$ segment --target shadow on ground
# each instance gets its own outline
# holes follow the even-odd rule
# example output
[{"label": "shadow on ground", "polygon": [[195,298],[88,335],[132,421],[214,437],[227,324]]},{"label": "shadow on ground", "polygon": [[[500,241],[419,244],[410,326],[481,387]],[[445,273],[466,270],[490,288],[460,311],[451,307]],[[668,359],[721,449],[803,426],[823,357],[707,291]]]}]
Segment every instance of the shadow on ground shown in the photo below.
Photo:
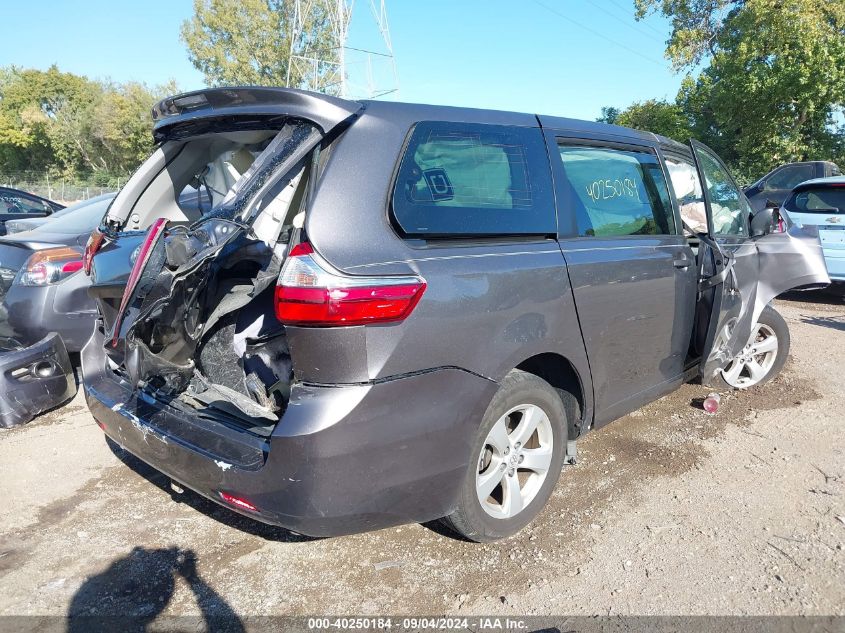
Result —
[{"label": "shadow on ground", "polygon": [[801,322],[822,327],[824,327],[840,331],[845,331],[845,313],[844,315],[831,317],[811,316],[801,316]]},{"label": "shadow on ground", "polygon": [[157,629],[156,619],[165,611],[175,591],[177,577],[183,578],[193,594],[199,607],[205,630],[240,632],[246,630],[234,610],[199,575],[196,568],[196,556],[192,550],[182,550],[176,547],[156,549],[136,547],[127,555],[116,560],[104,571],[88,578],[73,596],[68,612],[68,633],[110,631],[145,631]]}]

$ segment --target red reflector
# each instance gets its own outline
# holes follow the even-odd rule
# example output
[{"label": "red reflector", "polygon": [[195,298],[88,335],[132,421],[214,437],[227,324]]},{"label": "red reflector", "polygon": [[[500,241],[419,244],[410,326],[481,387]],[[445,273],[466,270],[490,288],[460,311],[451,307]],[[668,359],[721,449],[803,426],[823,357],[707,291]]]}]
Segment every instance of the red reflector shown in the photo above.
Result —
[{"label": "red reflector", "polygon": [[76,261],[66,262],[62,267],[62,273],[73,273],[81,270],[83,266],[83,262],[80,260]]},{"label": "red reflector", "polygon": [[258,508],[249,502],[243,499],[222,491],[219,491],[220,497],[227,503],[235,507],[253,512],[260,512]]},{"label": "red reflector", "polygon": [[105,431],[106,429],[105,424],[98,420],[95,420],[96,423],[101,430]]},{"label": "red reflector", "polygon": [[314,250],[310,243],[306,242],[301,242],[293,247],[290,251],[288,255],[290,257],[294,257],[313,254]]}]

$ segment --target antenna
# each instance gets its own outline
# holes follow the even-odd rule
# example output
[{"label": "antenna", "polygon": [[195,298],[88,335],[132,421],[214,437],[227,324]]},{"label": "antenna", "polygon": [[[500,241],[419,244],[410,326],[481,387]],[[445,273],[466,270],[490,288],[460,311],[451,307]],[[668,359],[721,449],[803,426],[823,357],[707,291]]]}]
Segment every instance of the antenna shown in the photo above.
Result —
[{"label": "antenna", "polygon": [[[294,0],[287,80],[289,86],[352,98],[374,99],[399,92],[398,75],[389,28],[385,0],[367,0],[369,17],[363,10],[355,11],[355,0]],[[310,32],[315,21],[324,22],[331,34],[331,44],[324,46],[314,43]]]}]

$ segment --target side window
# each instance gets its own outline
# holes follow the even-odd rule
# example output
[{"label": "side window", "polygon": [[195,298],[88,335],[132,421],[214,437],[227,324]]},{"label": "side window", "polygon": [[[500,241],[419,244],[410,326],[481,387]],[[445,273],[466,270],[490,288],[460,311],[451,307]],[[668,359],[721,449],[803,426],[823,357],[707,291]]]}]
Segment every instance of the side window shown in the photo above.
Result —
[{"label": "side window", "polygon": [[568,145],[558,145],[566,177],[574,195],[572,197],[579,236],[611,237],[615,236],[676,234],[675,221],[663,172],[656,156],[650,152]]},{"label": "side window", "polygon": [[765,183],[764,190],[781,190],[785,189],[790,190],[802,182],[813,178],[815,173],[814,166],[809,163],[804,165],[796,165],[784,167],[771,176]]},{"label": "side window", "polygon": [[707,221],[703,190],[698,172],[693,160],[671,156],[666,156],[666,163],[671,184],[680,208],[681,218],[685,226],[697,233],[708,233]]},{"label": "side window", "polygon": [[748,203],[719,159],[709,152],[699,146],[695,146],[695,151],[703,173],[711,208],[713,227],[714,234],[726,236],[749,236],[748,221],[752,211]]},{"label": "side window", "polygon": [[556,234],[557,225],[549,165],[543,138],[539,129],[492,125],[443,122],[420,122],[415,127],[400,165],[392,201],[393,216],[401,229],[408,235],[442,235],[446,236],[544,234]]},{"label": "side window", "polygon": [[0,199],[0,213],[11,214],[30,214],[47,213],[51,210],[47,205],[39,200],[28,198],[22,196],[4,195]]}]

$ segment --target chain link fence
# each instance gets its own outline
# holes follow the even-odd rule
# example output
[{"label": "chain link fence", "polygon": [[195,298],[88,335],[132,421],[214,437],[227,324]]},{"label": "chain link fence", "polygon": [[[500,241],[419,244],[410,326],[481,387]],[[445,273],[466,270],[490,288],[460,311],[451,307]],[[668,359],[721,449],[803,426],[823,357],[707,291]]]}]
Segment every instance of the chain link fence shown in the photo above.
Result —
[{"label": "chain link fence", "polygon": [[19,173],[0,173],[0,186],[9,187],[28,192],[67,205],[78,201],[85,200],[106,193],[118,191],[129,176],[101,178],[86,180],[59,178],[54,178],[47,174]]}]

